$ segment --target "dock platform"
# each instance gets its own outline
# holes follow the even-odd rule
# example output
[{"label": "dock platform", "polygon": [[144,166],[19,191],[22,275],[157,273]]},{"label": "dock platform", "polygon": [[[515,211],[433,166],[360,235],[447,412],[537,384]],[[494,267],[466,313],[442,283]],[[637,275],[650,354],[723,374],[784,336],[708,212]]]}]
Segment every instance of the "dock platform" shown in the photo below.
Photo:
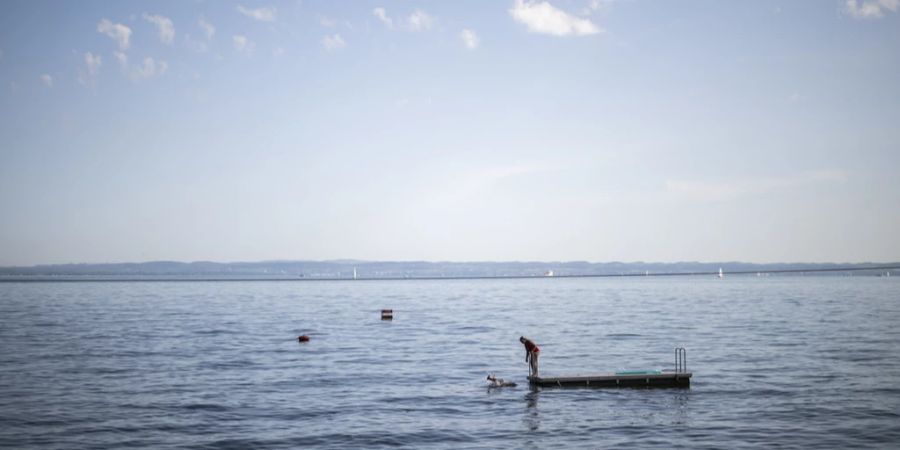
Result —
[{"label": "dock platform", "polygon": [[691,372],[659,371],[633,371],[629,372],[606,373],[591,375],[563,376],[528,376],[529,384],[544,387],[636,387],[659,388],[690,388]]}]

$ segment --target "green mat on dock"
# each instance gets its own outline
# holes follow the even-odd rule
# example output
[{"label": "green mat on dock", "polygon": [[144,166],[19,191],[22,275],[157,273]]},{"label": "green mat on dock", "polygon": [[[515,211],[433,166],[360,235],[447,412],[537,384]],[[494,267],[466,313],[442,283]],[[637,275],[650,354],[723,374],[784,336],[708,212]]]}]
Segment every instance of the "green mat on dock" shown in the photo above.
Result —
[{"label": "green mat on dock", "polygon": [[657,375],[662,373],[660,371],[652,370],[637,370],[633,371],[623,371],[615,372],[615,375]]}]

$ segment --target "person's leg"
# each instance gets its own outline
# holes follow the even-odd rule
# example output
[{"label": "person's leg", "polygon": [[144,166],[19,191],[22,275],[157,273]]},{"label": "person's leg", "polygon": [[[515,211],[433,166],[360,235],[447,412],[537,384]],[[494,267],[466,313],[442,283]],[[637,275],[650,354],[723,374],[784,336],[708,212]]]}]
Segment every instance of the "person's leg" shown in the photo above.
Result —
[{"label": "person's leg", "polygon": [[538,362],[539,352],[534,352],[532,355],[532,359],[531,359],[533,367],[533,373],[536,377],[538,374]]}]

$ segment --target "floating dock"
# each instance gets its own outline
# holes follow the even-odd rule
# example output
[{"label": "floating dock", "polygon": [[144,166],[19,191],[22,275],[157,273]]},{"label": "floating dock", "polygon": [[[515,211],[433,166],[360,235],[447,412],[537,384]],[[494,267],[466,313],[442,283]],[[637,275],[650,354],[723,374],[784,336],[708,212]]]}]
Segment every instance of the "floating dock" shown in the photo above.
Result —
[{"label": "floating dock", "polygon": [[570,376],[528,376],[530,384],[543,387],[631,387],[674,388],[689,388],[692,372],[686,372],[652,371],[642,372],[630,372],[604,373],[602,374]]},{"label": "floating dock", "polygon": [[660,370],[647,370],[623,371],[590,375],[564,376],[546,376],[534,375],[528,376],[529,383],[534,386],[549,387],[635,387],[658,388],[689,388],[692,373],[687,371],[686,356],[686,350],[682,347],[677,347],[675,351],[675,369]]}]

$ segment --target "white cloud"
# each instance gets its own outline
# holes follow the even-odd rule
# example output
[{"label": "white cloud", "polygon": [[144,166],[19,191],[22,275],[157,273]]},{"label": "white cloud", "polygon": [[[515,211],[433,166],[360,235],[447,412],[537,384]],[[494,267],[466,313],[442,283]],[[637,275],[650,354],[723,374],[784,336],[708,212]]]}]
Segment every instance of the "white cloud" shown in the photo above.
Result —
[{"label": "white cloud", "polygon": [[463,29],[460,34],[460,38],[461,38],[465,46],[469,49],[474,49],[478,47],[479,43],[479,39],[477,35],[473,30],[467,29]]},{"label": "white cloud", "polygon": [[207,40],[211,40],[215,33],[216,29],[212,24],[206,21],[204,17],[200,17],[198,21],[198,25],[203,31],[206,36]]},{"label": "white cloud", "polygon": [[846,0],[845,7],[846,12],[856,18],[868,19],[873,18],[882,18],[888,11],[893,12],[897,12],[900,7],[900,0]]},{"label": "white cloud", "polygon": [[53,79],[51,75],[47,74],[41,74],[40,77],[41,82],[48,87],[52,88],[53,86]]},{"label": "white cloud", "polygon": [[430,29],[434,21],[432,17],[423,11],[417,9],[409,16],[407,20],[408,24],[408,28],[412,31],[422,31]]},{"label": "white cloud", "polygon": [[617,0],[590,0],[587,5],[582,12],[583,15],[590,15],[596,12],[606,8]]},{"label": "white cloud", "polygon": [[665,192],[670,196],[689,200],[702,201],[723,201],[747,195],[756,195],[785,190],[811,185],[825,183],[842,183],[847,181],[848,177],[846,172],[838,170],[816,170],[780,177],[740,178],[724,182],[669,180],[665,182]]},{"label": "white cloud", "polygon": [[378,7],[373,9],[373,15],[379,19],[383,23],[384,23],[387,28],[393,29],[393,20],[387,16],[385,8]]},{"label": "white cloud", "polygon": [[[424,11],[417,9],[406,18],[400,20],[398,27],[408,31],[415,32],[429,30],[433,26],[435,19]],[[373,8],[373,15],[379,19],[388,29],[395,29],[395,24],[392,18],[388,16],[385,9],[381,7]]]},{"label": "white cloud", "polygon": [[255,44],[251,41],[245,36],[239,35],[233,35],[233,45],[235,50],[239,52],[246,53],[252,53],[255,48]]},{"label": "white cloud", "polygon": [[516,0],[513,8],[508,11],[514,20],[527,26],[528,30],[532,32],[558,36],[577,35],[590,35],[603,31],[590,21],[586,19],[576,17],[556,8],[546,1],[539,2]]},{"label": "white cloud", "polygon": [[145,20],[153,24],[157,27],[160,40],[166,44],[173,44],[175,33],[174,24],[170,18],[160,15],[151,15],[145,12],[142,16]]},{"label": "white cloud", "polygon": [[285,53],[285,49],[281,47],[276,47],[272,52],[274,57],[280,57],[284,55]]},{"label": "white cloud", "polygon": [[132,31],[130,28],[122,24],[117,23],[115,24],[104,18],[97,24],[97,31],[106,35],[116,41],[120,50],[127,50],[130,45],[130,38]]},{"label": "white cloud", "polygon": [[324,27],[332,27],[336,25],[336,21],[327,17],[323,16],[319,16],[319,24]]},{"label": "white cloud", "polygon": [[[118,63],[123,74],[135,82],[145,79],[164,75],[167,71],[169,66],[167,62],[162,60],[156,60],[151,57],[146,57],[140,65],[129,66],[129,58],[127,54],[123,52],[115,51],[113,54]],[[85,59],[90,75],[95,75],[100,65],[100,57],[91,55],[89,52],[85,57]],[[84,84],[88,84],[80,80]]]},{"label": "white cloud", "polygon": [[342,48],[346,46],[345,42],[339,34],[335,34],[332,36],[326,36],[322,39],[322,43],[323,47],[327,50],[336,50]]},{"label": "white cloud", "polygon": [[117,52],[113,52],[115,58],[116,58],[120,65],[123,69],[127,67],[128,62],[128,58],[126,54],[125,53],[116,51]]},{"label": "white cloud", "polygon": [[143,65],[134,68],[131,73],[132,79],[136,81],[141,79],[150,78],[156,76],[161,76],[166,73],[168,66],[167,61],[157,61],[150,57],[144,58]]},{"label": "white cloud", "polygon": [[271,22],[276,20],[276,7],[263,7],[255,9],[246,8],[240,5],[236,8],[241,14],[259,21]]},{"label": "white cloud", "polygon": [[90,52],[86,52],[84,58],[87,69],[89,75],[95,75],[99,73],[99,69],[102,65],[102,57],[99,55],[95,55]]},{"label": "white cloud", "polygon": [[[212,37],[215,35],[216,27],[205,19],[202,15],[197,21],[197,25],[202,31],[206,38],[207,42],[211,41]],[[190,49],[199,53],[202,53],[207,51],[209,47],[206,43],[194,40],[188,35],[186,35],[186,44]]]},{"label": "white cloud", "polygon": [[102,65],[102,57],[99,55],[95,55],[88,51],[84,56],[85,69],[78,69],[78,82],[86,86],[93,86],[94,82],[94,78],[99,72],[99,70]]}]

